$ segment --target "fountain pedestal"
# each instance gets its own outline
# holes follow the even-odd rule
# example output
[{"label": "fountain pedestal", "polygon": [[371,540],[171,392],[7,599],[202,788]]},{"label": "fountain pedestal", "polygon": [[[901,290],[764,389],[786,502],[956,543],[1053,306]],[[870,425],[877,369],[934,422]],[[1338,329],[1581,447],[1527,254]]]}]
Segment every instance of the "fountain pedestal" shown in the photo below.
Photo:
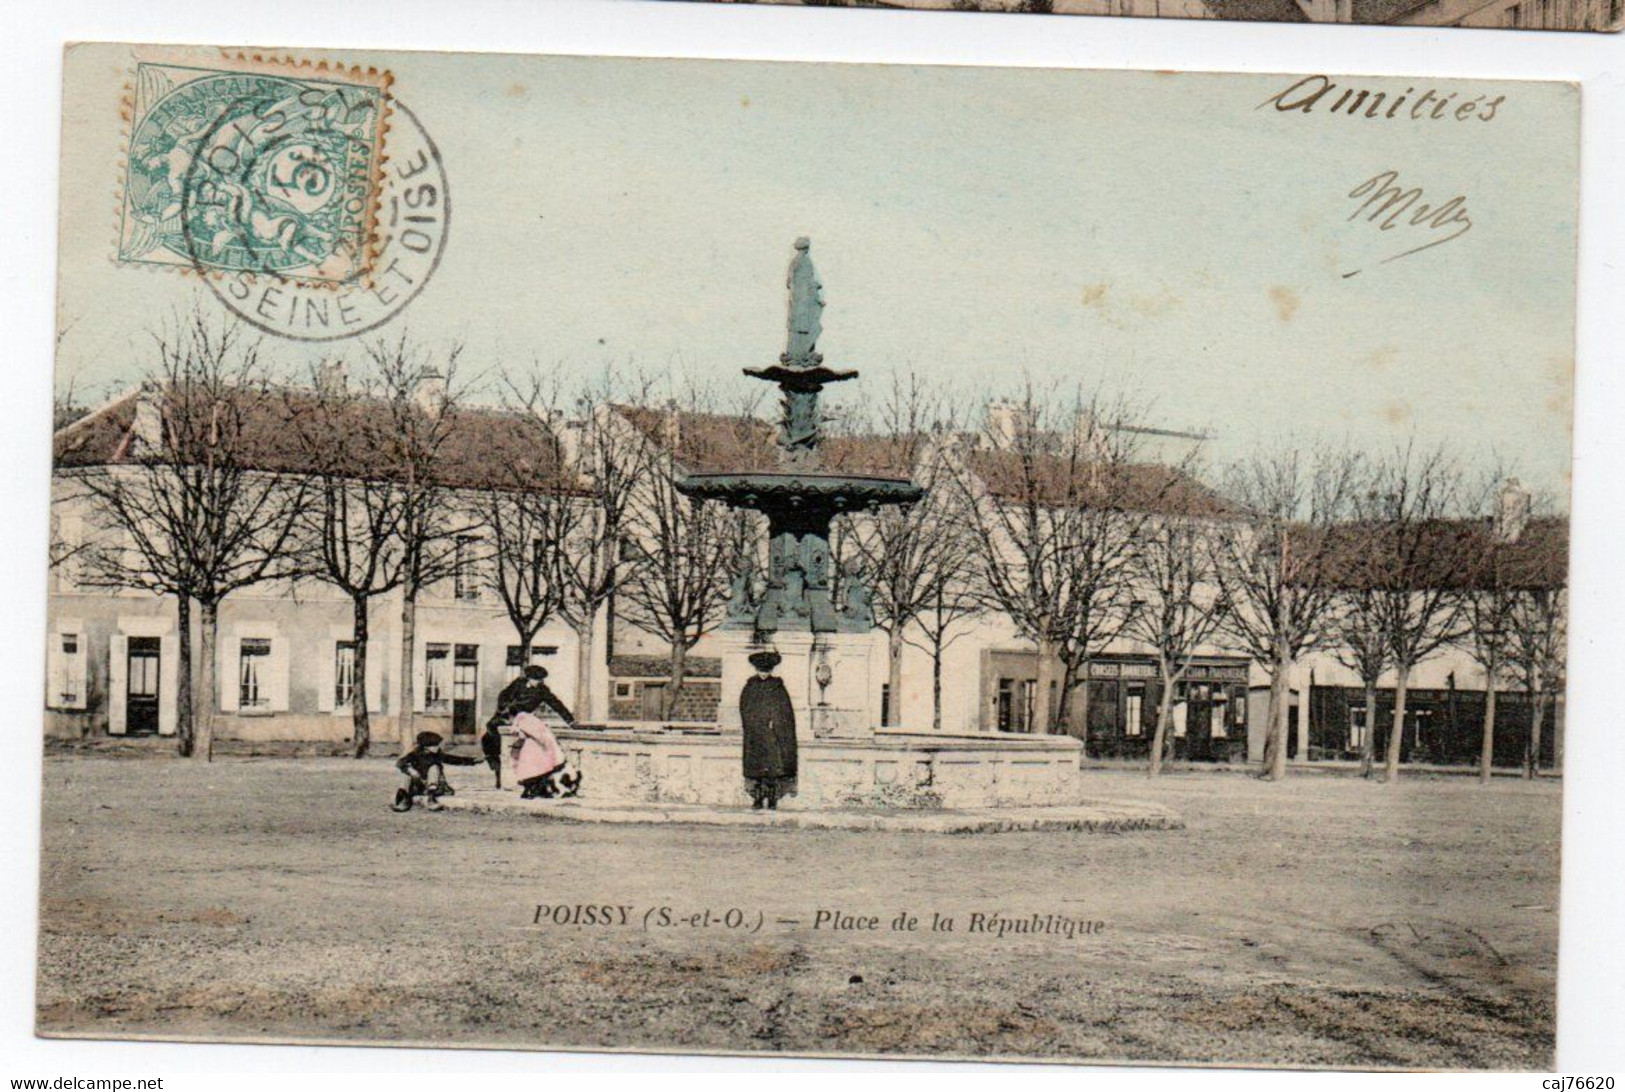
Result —
[{"label": "fountain pedestal", "polygon": [[[801,740],[835,738],[858,739],[871,737],[881,720],[880,687],[885,677],[883,640],[878,633],[835,633],[781,632],[773,635],[772,646],[783,658],[776,672],[784,680],[796,715],[797,737]],[[750,629],[738,629],[719,632],[717,642],[722,664],[720,725],[725,732],[742,731],[737,698],[753,671],[747,656],[767,646],[754,639]],[[820,663],[828,668],[828,686],[819,687]]]}]

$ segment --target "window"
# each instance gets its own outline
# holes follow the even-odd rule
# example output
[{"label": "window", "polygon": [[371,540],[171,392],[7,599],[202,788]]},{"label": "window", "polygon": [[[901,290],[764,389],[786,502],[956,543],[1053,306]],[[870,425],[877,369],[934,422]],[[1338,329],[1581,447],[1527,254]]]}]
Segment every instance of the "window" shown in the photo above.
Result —
[{"label": "window", "polygon": [[1352,751],[1358,751],[1363,749],[1367,727],[1367,712],[1365,706],[1361,705],[1350,705],[1349,711],[1348,749]]},{"label": "window", "polygon": [[1143,734],[1143,706],[1144,690],[1142,685],[1134,684],[1129,687],[1125,701],[1124,734],[1131,737],[1137,737]]},{"label": "window", "polygon": [[446,711],[449,707],[449,670],[451,646],[445,643],[429,643],[425,650],[424,702],[426,711]]},{"label": "window", "polygon": [[614,693],[616,698],[623,699],[631,697],[632,693],[632,684],[629,682],[616,682],[614,685]]},{"label": "window", "polygon": [[337,641],[335,655],[335,674],[334,705],[336,709],[348,708],[354,700],[356,681],[356,642],[350,641]]},{"label": "window", "polygon": [[240,643],[239,696],[239,710],[270,710],[269,662],[271,653],[271,641],[266,638],[243,638]]},{"label": "window", "polygon": [[85,704],[85,660],[82,643],[79,635],[75,633],[65,633],[58,636],[60,657],[59,673],[55,680],[55,703],[57,707],[67,709],[83,708]]},{"label": "window", "polygon": [[[541,663],[545,657],[556,655],[558,651],[558,645],[532,645],[529,663],[534,664]],[[510,645],[506,646],[505,663],[507,667],[516,668],[524,666],[522,659],[522,648],[518,645]]]},{"label": "window", "polygon": [[479,592],[477,573],[477,550],[479,539],[475,536],[464,535],[456,538],[453,570],[454,598],[461,600],[477,599]]}]

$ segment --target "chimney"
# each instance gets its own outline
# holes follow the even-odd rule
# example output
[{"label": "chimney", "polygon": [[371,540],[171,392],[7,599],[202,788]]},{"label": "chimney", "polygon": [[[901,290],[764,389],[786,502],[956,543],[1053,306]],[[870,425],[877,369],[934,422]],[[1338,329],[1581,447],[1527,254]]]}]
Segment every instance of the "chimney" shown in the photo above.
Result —
[{"label": "chimney", "polygon": [[413,401],[420,410],[432,417],[437,417],[445,407],[448,392],[445,378],[438,370],[426,369],[419,374],[413,390]]},{"label": "chimney", "polygon": [[1518,541],[1526,526],[1530,515],[1532,500],[1530,492],[1514,477],[1509,477],[1503,485],[1497,497],[1493,528],[1493,535],[1496,543],[1509,544]]},{"label": "chimney", "polygon": [[343,359],[322,363],[317,378],[317,391],[324,396],[342,396],[347,390],[347,369]]},{"label": "chimney", "polygon": [[989,402],[987,409],[987,426],[984,433],[984,444],[996,450],[1007,450],[1030,435],[1035,425],[1031,408],[1007,401]]}]

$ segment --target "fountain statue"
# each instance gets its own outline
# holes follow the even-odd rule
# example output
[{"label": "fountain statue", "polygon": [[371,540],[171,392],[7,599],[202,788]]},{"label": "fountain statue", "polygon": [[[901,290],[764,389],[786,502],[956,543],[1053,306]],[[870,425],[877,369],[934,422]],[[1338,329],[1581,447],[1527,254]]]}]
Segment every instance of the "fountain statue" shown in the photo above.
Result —
[{"label": "fountain statue", "polygon": [[[781,416],[777,438],[778,470],[690,474],[676,486],[687,496],[762,512],[768,520],[769,546],[765,589],[752,605],[737,601],[749,591],[749,581],[736,581],[728,622],[742,646],[724,661],[724,724],[731,713],[729,663],[742,662],[752,649],[774,646],[784,657],[783,673],[797,702],[798,724],[807,723],[813,735],[862,733],[874,729],[877,694],[869,696],[867,665],[871,659],[873,618],[868,590],[856,574],[842,574],[844,594],[839,608],[832,593],[829,526],[837,514],[919,501],[925,490],[905,478],[825,473],[820,458],[822,423],[819,401],[824,386],[857,378],[857,371],[827,368],[817,347],[824,301],[807,238],[797,238],[787,280],[789,295],[786,350],[772,367],[744,370],[745,375],[777,384],[781,392]],[[829,675],[813,700],[814,674]],[[841,700],[822,701],[826,690]]]}]

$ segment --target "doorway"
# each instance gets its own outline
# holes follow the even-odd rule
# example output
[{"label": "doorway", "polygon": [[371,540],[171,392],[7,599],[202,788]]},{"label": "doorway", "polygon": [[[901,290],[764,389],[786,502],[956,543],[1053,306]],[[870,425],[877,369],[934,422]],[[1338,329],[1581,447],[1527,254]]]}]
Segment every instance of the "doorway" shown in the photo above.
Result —
[{"label": "doorway", "polygon": [[1186,753],[1188,758],[1195,761],[1210,761],[1214,758],[1213,751],[1212,722],[1213,703],[1212,685],[1205,683],[1190,683],[1187,688],[1186,737]]},{"label": "doorway", "polygon": [[127,658],[126,735],[154,735],[158,733],[160,694],[160,637],[131,637],[128,641]]}]

